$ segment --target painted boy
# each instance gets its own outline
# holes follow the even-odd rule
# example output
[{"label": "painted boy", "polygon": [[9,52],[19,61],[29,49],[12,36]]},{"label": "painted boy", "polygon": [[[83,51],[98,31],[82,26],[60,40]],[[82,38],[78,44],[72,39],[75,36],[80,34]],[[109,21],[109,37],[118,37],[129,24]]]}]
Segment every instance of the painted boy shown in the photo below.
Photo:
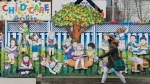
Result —
[{"label": "painted boy", "polygon": [[140,38],[140,48],[138,52],[134,54],[140,55],[144,54],[148,54],[149,52],[149,46],[147,42],[146,43],[147,39],[145,36],[144,36]]},{"label": "painted boy", "polygon": [[47,67],[52,74],[56,74],[56,73],[53,69],[56,65],[58,61],[59,60],[53,59],[49,59],[47,58],[43,55],[41,55],[41,57],[43,60],[41,63],[41,65]]},{"label": "painted boy", "polygon": [[67,64],[66,63],[68,59],[70,49],[72,49],[71,42],[71,40],[69,39],[65,39],[65,45],[63,47],[64,53],[65,51],[64,62],[64,66],[65,68]]},{"label": "painted boy", "polygon": [[20,70],[22,75],[31,73],[32,70],[33,72],[32,62],[27,54],[25,54],[23,58],[24,59],[20,61],[20,65],[19,70]]},{"label": "painted boy", "polygon": [[27,41],[25,42],[29,42],[30,45],[31,43],[29,38],[30,34],[30,33],[27,23],[23,23],[23,28],[18,28],[21,30],[21,34],[22,32],[25,39],[23,39]]},{"label": "painted boy", "polygon": [[135,35],[131,35],[130,37],[130,41],[127,45],[128,51],[133,52],[133,53],[138,52],[139,48],[139,44],[136,43],[136,36]]}]

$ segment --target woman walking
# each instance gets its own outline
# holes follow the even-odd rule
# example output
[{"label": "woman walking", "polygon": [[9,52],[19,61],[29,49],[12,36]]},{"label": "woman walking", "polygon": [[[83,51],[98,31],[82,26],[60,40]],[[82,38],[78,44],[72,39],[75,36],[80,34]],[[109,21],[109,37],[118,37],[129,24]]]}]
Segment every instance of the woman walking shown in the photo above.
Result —
[{"label": "woman walking", "polygon": [[[118,47],[118,43],[120,42],[116,39],[115,39],[113,35],[108,35],[109,39],[108,38],[109,46],[109,51],[106,53],[98,57],[101,59],[107,56],[108,56],[108,61],[107,65],[104,69],[104,73],[102,79],[101,84],[104,84],[107,77],[107,75],[111,68],[114,68],[113,60],[119,60]],[[119,71],[115,71],[115,74],[120,78],[123,83],[124,84],[126,84],[126,81],[124,77]],[[112,60],[111,58],[112,56]]]}]

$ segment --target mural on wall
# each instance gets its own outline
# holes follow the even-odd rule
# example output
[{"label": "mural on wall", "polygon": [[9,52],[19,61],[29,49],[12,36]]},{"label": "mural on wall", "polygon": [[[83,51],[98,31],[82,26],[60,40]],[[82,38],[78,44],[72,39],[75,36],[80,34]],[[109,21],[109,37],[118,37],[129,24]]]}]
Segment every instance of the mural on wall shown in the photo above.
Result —
[{"label": "mural on wall", "polygon": [[16,21],[21,20],[27,21],[34,20],[34,21],[39,20],[50,20],[51,18],[51,3],[49,2],[41,2],[39,1],[35,3],[35,2],[31,0],[32,1],[26,2],[26,0],[22,0],[20,3],[20,1],[12,2],[0,2],[0,20]]},{"label": "mural on wall", "polygon": [[[64,5],[62,9],[60,11],[56,12],[54,16],[52,18],[52,22],[54,22],[55,26],[61,27],[65,27],[67,29],[65,30],[69,32],[71,38],[76,39],[79,41],[79,38],[84,31],[88,29],[86,28],[90,28],[88,27],[95,24],[100,24],[105,20],[102,17],[101,12],[100,14],[97,10],[93,10],[90,6],[89,8],[84,6],[80,4],[75,5],[73,4],[68,4]],[[70,27],[73,26],[73,31],[70,30]]]},{"label": "mural on wall", "polygon": [[[144,74],[147,74],[149,69],[149,58],[150,60],[149,51],[149,47],[150,41],[147,39],[150,39],[149,32],[149,25],[131,24],[102,24],[104,19],[99,11],[93,9],[79,4],[76,5],[72,4],[66,4],[60,11],[56,12],[52,18],[52,22],[46,22],[46,21],[41,24],[30,24],[29,21],[25,21],[21,25],[16,22],[11,22],[5,21],[6,27],[4,35],[0,35],[2,38],[0,59],[1,64],[0,69],[2,76],[9,77],[35,77],[40,74],[44,76],[73,76],[98,75],[103,73],[106,66],[108,62],[108,56],[102,59],[99,59],[99,56],[103,54],[108,52],[109,48],[109,40],[108,34],[112,34],[116,36],[120,41],[118,49],[120,50],[120,55],[125,59],[123,59],[126,63],[126,70],[120,72],[123,73],[130,74],[134,73],[138,73],[142,70]],[[114,74],[114,69],[110,69],[110,74]],[[144,30],[140,29],[143,28]]]}]

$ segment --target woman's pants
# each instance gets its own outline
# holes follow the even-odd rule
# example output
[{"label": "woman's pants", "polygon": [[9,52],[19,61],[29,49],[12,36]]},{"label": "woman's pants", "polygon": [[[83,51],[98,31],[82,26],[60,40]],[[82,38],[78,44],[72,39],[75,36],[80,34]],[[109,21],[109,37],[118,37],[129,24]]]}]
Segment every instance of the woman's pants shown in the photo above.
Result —
[{"label": "woman's pants", "polygon": [[[107,75],[111,68],[109,68],[105,67],[104,70],[104,72],[101,83],[105,83],[105,81],[107,77]],[[120,78],[123,83],[126,83],[126,81],[124,77],[119,71],[115,71],[115,74]]]}]

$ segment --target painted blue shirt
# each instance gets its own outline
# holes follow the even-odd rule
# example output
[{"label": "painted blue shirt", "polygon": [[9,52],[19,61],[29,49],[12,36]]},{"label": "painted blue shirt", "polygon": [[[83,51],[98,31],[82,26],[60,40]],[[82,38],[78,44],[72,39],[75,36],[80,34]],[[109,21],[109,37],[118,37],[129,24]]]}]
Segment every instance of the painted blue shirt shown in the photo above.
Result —
[{"label": "painted blue shirt", "polygon": [[105,47],[109,46],[109,42],[108,42],[103,41],[101,42],[102,46],[106,46]]},{"label": "painted blue shirt", "polygon": [[125,40],[125,31],[124,33],[119,34],[115,37],[119,40]]},{"label": "painted blue shirt", "polygon": [[55,44],[53,44],[55,40],[56,39],[52,39],[48,37],[48,41],[49,43],[48,48],[55,48]]},{"label": "painted blue shirt", "polygon": [[[68,60],[68,53],[69,52],[65,53],[64,59],[67,60]],[[67,49],[70,47],[65,45],[64,48]]]},{"label": "painted blue shirt", "polygon": [[126,45],[129,46],[130,46],[134,48],[138,48],[137,47],[134,43],[130,42]]},{"label": "painted blue shirt", "polygon": [[72,52],[75,52],[74,47],[73,49],[73,45],[72,47],[68,52],[68,59],[73,59],[73,58],[72,54],[71,56]]},{"label": "painted blue shirt", "polygon": [[[76,52],[75,51],[73,47],[66,53],[65,54],[65,58],[66,60],[71,59],[73,58],[72,53],[72,52]],[[68,45],[68,48],[65,44],[64,48],[68,49],[69,47]]]}]

